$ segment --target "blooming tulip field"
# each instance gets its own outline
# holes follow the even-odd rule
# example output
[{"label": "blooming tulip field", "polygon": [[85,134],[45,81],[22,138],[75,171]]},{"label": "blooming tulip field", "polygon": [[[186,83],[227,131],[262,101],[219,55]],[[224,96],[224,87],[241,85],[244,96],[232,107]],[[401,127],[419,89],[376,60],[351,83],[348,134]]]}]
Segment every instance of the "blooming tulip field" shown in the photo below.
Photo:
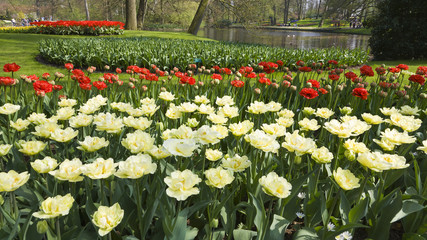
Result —
[{"label": "blooming tulip field", "polygon": [[[427,67],[421,66],[414,72],[409,72],[406,65],[372,68],[366,65],[349,69],[336,60],[306,63],[300,60],[285,66],[283,60],[233,68],[208,67],[192,64],[178,68],[141,67],[134,65],[118,68],[107,66],[78,69],[71,63],[66,63],[62,72],[19,76],[20,65],[13,63],[5,64],[0,79],[0,230],[1,239],[196,239],[274,240],[279,239],[425,239],[427,228],[427,98],[426,87]],[[95,72],[103,77],[93,78]]]}]

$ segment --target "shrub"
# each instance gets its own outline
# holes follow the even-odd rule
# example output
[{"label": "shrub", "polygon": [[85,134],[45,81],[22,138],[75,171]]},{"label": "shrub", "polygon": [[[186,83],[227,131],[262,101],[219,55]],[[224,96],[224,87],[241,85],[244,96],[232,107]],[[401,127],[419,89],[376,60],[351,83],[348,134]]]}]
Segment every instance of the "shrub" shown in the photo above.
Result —
[{"label": "shrub", "polygon": [[426,57],[427,49],[427,32],[424,23],[427,22],[427,6],[424,0],[382,0],[379,4],[377,16],[372,19],[368,22],[368,26],[372,27],[372,36],[369,41],[372,52],[377,59],[391,59],[414,58],[421,58]]}]

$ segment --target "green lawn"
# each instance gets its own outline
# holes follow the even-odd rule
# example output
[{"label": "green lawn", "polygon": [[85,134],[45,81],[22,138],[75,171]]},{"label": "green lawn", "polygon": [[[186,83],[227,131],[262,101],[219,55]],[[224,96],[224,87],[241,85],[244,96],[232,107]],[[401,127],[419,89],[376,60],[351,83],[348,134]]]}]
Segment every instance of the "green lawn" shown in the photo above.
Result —
[{"label": "green lawn", "polygon": [[[57,71],[65,72],[63,67],[52,66],[43,64],[37,61],[36,57],[38,53],[38,47],[37,42],[42,39],[53,38],[83,38],[88,36],[65,36],[51,35],[29,34],[0,33],[0,46],[2,46],[2,50],[0,52],[0,67],[7,63],[15,62],[22,67],[18,73],[19,75],[23,74],[27,75],[34,74],[41,76],[43,73],[48,72],[52,74]],[[194,40],[208,40],[208,39],[195,36],[190,34],[178,32],[166,32],[144,31],[125,31],[125,34],[112,37],[135,37],[139,36],[169,38],[176,38]],[[427,60],[400,60],[396,61],[375,61],[367,62],[366,64],[371,65],[374,69],[383,63],[389,66],[395,66],[401,63],[409,65],[409,71],[414,72],[418,66],[427,66]],[[5,73],[1,73],[2,76],[8,75]],[[99,76],[96,74],[94,80]]]}]

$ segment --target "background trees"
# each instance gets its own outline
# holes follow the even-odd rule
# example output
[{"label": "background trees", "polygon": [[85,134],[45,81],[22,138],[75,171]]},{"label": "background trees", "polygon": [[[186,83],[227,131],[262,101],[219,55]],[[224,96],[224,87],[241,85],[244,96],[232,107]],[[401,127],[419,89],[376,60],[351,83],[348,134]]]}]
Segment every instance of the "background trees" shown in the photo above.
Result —
[{"label": "background trees", "polygon": [[[361,22],[376,12],[375,3],[380,0],[95,0],[9,0],[0,2],[0,16],[14,17],[25,16],[33,19],[40,18],[59,20],[112,20],[133,23],[135,19],[134,12],[136,12],[136,26],[128,24],[133,29],[171,28],[188,29],[191,25],[190,32],[195,33],[198,26],[210,25],[215,26],[227,26],[233,23],[241,24],[247,27],[263,25],[276,25],[307,18],[320,19],[334,19]],[[319,25],[323,24],[322,20]]]},{"label": "background trees", "polygon": [[376,59],[382,60],[387,59],[418,58],[425,58],[427,55],[427,32],[424,24],[427,22],[427,5],[424,0],[383,0],[379,2],[378,14],[368,22],[372,29],[372,36],[370,39],[370,46]]}]

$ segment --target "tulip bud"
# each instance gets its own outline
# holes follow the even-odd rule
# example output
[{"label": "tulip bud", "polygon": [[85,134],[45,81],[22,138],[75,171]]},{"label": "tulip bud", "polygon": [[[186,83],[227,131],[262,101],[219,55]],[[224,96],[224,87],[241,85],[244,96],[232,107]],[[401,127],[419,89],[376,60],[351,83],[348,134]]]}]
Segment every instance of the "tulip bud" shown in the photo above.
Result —
[{"label": "tulip bud", "polygon": [[199,125],[199,121],[198,123],[197,119],[193,118],[192,118],[188,119],[188,120],[186,124],[188,127],[194,128],[198,126]]},{"label": "tulip bud", "polygon": [[381,81],[384,81],[388,78],[384,75],[381,75],[380,78]]},{"label": "tulip bud", "polygon": [[196,85],[194,85],[194,89],[198,90],[196,89],[200,88]]},{"label": "tulip bud", "polygon": [[312,83],[308,82],[307,84],[306,82],[306,86],[309,88],[312,88]]},{"label": "tulip bud", "polygon": [[383,68],[385,68],[387,66],[384,64],[379,65]]},{"label": "tulip bud", "polygon": [[156,129],[160,131],[163,131],[164,130],[164,126],[162,122],[156,122]]},{"label": "tulip bud", "polygon": [[104,68],[105,70],[109,70],[110,68],[110,66],[109,65],[105,65]]},{"label": "tulip bud", "polygon": [[197,69],[198,73],[202,73],[203,71],[203,69],[199,68]]},{"label": "tulip bud", "polygon": [[135,89],[135,85],[131,82],[130,83],[129,81],[128,86],[133,89],[134,87]]},{"label": "tulip bud", "polygon": [[219,223],[218,219],[216,217],[214,220],[213,218],[211,222],[210,223],[210,227],[215,228],[217,228]]},{"label": "tulip bud", "polygon": [[290,88],[292,91],[296,91],[297,89],[297,87],[293,85],[292,84]]},{"label": "tulip bud", "polygon": [[396,79],[397,78],[393,75],[391,76],[390,76],[389,80],[390,82],[394,82]]},{"label": "tulip bud", "polygon": [[166,88],[165,87],[161,87],[160,91],[163,92],[167,91],[166,90]]},{"label": "tulip bud", "polygon": [[355,155],[352,151],[346,150],[344,153],[345,157],[350,161],[354,161],[356,157]]},{"label": "tulip bud", "polygon": [[404,98],[405,100],[409,100],[409,95],[405,95]]},{"label": "tulip bud", "polygon": [[144,92],[148,90],[148,88],[145,84],[144,86],[143,84],[142,89]]},{"label": "tulip bud", "polygon": [[388,96],[388,93],[383,91],[380,91],[379,94],[379,96],[384,98]]},{"label": "tulip bud", "polygon": [[174,77],[172,76],[168,76],[167,79],[169,81]]},{"label": "tulip bud", "polygon": [[394,83],[390,86],[394,89],[398,89],[400,86],[400,85],[397,81],[396,83]]},{"label": "tulip bud", "polygon": [[377,83],[376,82],[372,82],[370,85],[372,89],[373,88],[377,87]]},{"label": "tulip bud", "polygon": [[344,87],[343,85],[338,85],[337,87],[338,91],[343,91]]},{"label": "tulip bud", "polygon": [[238,73],[237,71],[236,76],[240,78],[242,77],[242,74],[239,72]]},{"label": "tulip bud", "polygon": [[340,112],[345,115],[347,115],[351,114],[352,110],[352,109],[353,108],[349,107],[345,106],[347,107],[340,108]]},{"label": "tulip bud", "polygon": [[278,84],[274,82],[275,83],[270,84],[273,85],[271,86],[277,89],[279,88],[279,85]]},{"label": "tulip bud", "polygon": [[214,79],[214,83],[218,85],[219,83],[220,85],[220,80],[216,79]]},{"label": "tulip bud", "polygon": [[47,82],[51,84],[51,85],[55,85],[55,81],[53,80]]},{"label": "tulip bud", "polygon": [[174,67],[173,70],[174,72],[178,72],[180,70],[176,67]]},{"label": "tulip bud", "polygon": [[166,80],[164,79],[162,79],[162,83],[166,83]]},{"label": "tulip bud", "polygon": [[[211,72],[211,70],[210,69],[206,69],[205,72],[206,74],[210,74]],[[213,68],[213,73],[215,71]]]},{"label": "tulip bud", "polygon": [[37,232],[40,234],[45,234],[48,230],[49,227],[47,221],[45,220],[41,220],[43,221],[38,221],[37,224]]},{"label": "tulip bud", "polygon": [[294,163],[297,165],[301,164],[302,161],[301,156],[296,156],[294,159]]},{"label": "tulip bud", "polygon": [[407,89],[411,89],[411,86],[409,85],[405,85],[404,88]]},{"label": "tulip bud", "polygon": [[326,78],[325,77],[321,77],[321,81],[326,81]]},{"label": "tulip bud", "polygon": [[421,93],[420,96],[421,98],[426,99],[427,99],[427,94],[425,93]]},{"label": "tulip bud", "polygon": [[261,92],[262,91],[258,88],[255,88],[254,91],[256,94],[260,94]]},{"label": "tulip bud", "polygon": [[199,86],[203,86],[204,84],[204,82],[200,81],[198,82]]},{"label": "tulip bud", "polygon": [[19,79],[14,79],[15,81],[14,80],[14,85],[19,84]]},{"label": "tulip bud", "polygon": [[292,84],[288,81],[286,80],[285,79],[282,83],[283,86],[287,88],[289,88],[291,85]]},{"label": "tulip bud", "polygon": [[402,90],[400,91],[398,91],[397,90],[396,95],[400,97],[404,97],[406,95],[406,91]]}]

